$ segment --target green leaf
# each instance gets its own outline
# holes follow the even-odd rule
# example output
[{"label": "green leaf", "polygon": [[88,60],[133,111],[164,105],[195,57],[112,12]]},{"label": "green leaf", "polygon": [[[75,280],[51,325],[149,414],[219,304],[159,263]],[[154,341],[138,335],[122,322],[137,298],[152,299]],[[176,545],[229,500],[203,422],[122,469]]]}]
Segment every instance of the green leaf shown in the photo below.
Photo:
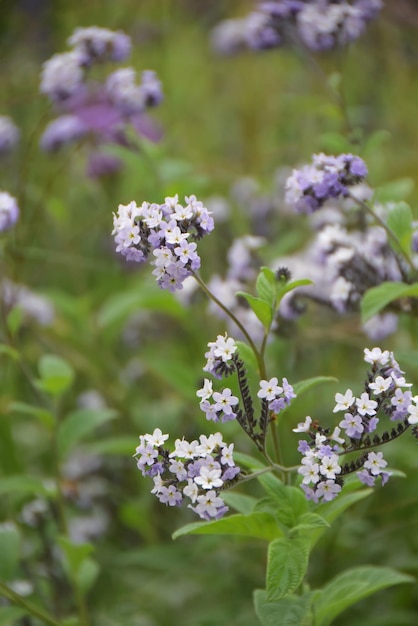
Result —
[{"label": "green leaf", "polygon": [[401,573],[386,567],[363,566],[348,570],[337,576],[320,591],[315,596],[314,604],[315,620],[315,626],[327,626],[332,623],[336,616],[360,600],[382,589],[398,584],[416,581],[413,577]]},{"label": "green leaf", "polygon": [[271,305],[264,300],[261,299],[244,292],[237,292],[236,295],[245,298],[257,317],[266,329],[268,330],[272,322],[273,318],[273,311]]},{"label": "green leaf", "polygon": [[233,515],[210,522],[198,522],[186,525],[178,530],[173,534],[173,540],[185,534],[198,534],[235,535],[259,538],[269,541],[282,535],[281,531],[274,516],[266,512],[254,512],[248,515],[239,514]]},{"label": "green leaf", "polygon": [[262,469],[267,467],[264,462],[257,459],[248,454],[234,451],[234,460],[241,466],[243,466],[255,471]]},{"label": "green leaf", "polygon": [[306,594],[302,596],[285,597],[273,602],[267,601],[267,594],[265,590],[254,590],[254,603],[257,616],[263,626],[311,626],[312,620],[310,606],[310,602],[312,594]]},{"label": "green leaf", "polygon": [[4,344],[0,344],[0,354],[4,354],[4,355],[8,356],[14,360],[17,361],[20,359],[20,355],[18,351],[14,348],[8,345]]},{"label": "green leaf", "polygon": [[283,297],[288,293],[301,286],[306,286],[314,284],[312,280],[308,279],[301,279],[292,281],[281,287],[278,291],[277,295],[276,308],[278,307]]},{"label": "green leaf", "polygon": [[[411,209],[405,202],[400,202],[390,207],[387,219],[387,225],[393,232],[399,240],[400,248],[404,253],[409,254],[411,250],[411,246],[413,231],[412,220],[413,222],[413,217]],[[389,239],[396,252],[398,247],[389,237]]]},{"label": "green leaf", "polygon": [[17,305],[13,307],[7,315],[6,324],[9,331],[12,336],[15,336],[19,330],[22,324],[24,315],[23,311],[21,307]]},{"label": "green leaf", "polygon": [[251,514],[258,500],[254,497],[232,491],[225,491],[222,493],[222,497],[226,504],[241,513],[245,515]]},{"label": "green leaf", "polygon": [[309,513],[301,515],[297,524],[291,530],[291,535],[301,534],[305,534],[311,531],[319,528],[323,529],[331,527],[327,520],[323,517],[315,513]]},{"label": "green leaf", "polygon": [[96,581],[99,574],[100,569],[98,563],[91,558],[87,557],[82,560],[79,566],[75,577],[75,581],[77,585],[81,592],[85,595],[92,587]]},{"label": "green leaf", "polygon": [[279,522],[290,528],[292,528],[299,523],[301,518],[308,510],[308,502],[304,494],[300,488],[283,484],[278,478],[270,474],[263,474],[257,478],[265,490],[274,501],[274,513]]},{"label": "green leaf", "polygon": [[378,313],[390,303],[398,299],[408,297],[418,297],[418,283],[416,283],[409,285],[399,282],[392,282],[388,281],[381,284],[368,290],[363,297],[360,306],[361,314],[363,323],[365,322]]},{"label": "green leaf", "polygon": [[315,387],[321,384],[338,382],[338,378],[327,376],[318,376],[314,377],[300,381],[292,385],[297,396],[298,397],[303,394]]},{"label": "green leaf", "polygon": [[112,294],[103,305],[98,314],[97,319],[100,328],[106,329],[112,326],[119,326],[123,324],[127,318],[137,311],[146,310],[156,311],[169,314],[173,316],[180,317],[184,315],[184,309],[178,301],[169,292],[156,288],[155,284],[142,283],[137,285],[133,291],[126,291]]},{"label": "green leaf", "polygon": [[27,475],[14,475],[0,478],[0,495],[14,494],[18,492],[23,494],[34,495],[47,495],[47,490],[44,485],[42,480],[33,476]]},{"label": "green leaf", "polygon": [[266,585],[267,597],[268,601],[275,601],[295,591],[302,582],[307,570],[309,550],[309,541],[305,538],[298,537],[296,538],[278,538],[271,542],[268,549],[268,556]]},{"label": "green leaf", "polygon": [[62,551],[63,557],[63,565],[68,575],[76,582],[83,562],[89,557],[94,550],[94,546],[89,543],[73,543],[67,536],[62,536],[58,538],[58,543]]},{"label": "green leaf", "polygon": [[59,426],[57,436],[57,443],[59,455],[62,457],[66,455],[74,445],[97,428],[107,422],[116,418],[118,414],[115,410],[109,409],[101,409],[97,410],[89,409],[79,409],[69,414]]},{"label": "green leaf", "polygon": [[44,426],[50,429],[54,426],[55,420],[54,416],[51,412],[39,407],[31,405],[21,402],[14,402],[9,405],[8,410],[11,412],[21,413],[22,414],[32,416],[39,420]]},{"label": "green leaf", "polygon": [[239,356],[244,362],[245,366],[247,367],[249,371],[258,373],[258,365],[256,357],[253,351],[249,346],[249,345],[242,341],[237,340],[236,343]]},{"label": "green leaf", "polygon": [[[359,491],[346,491],[352,487],[346,483],[338,497],[332,501],[320,503],[316,508],[316,510],[325,521],[330,525],[346,510],[351,506],[373,493],[373,489],[363,489]],[[325,528],[320,528],[312,531],[310,536],[312,548],[324,532]]]},{"label": "green leaf", "polygon": [[277,280],[274,271],[267,267],[262,267],[256,281],[256,287],[257,293],[260,299],[263,300],[269,304],[272,309],[275,303],[277,290]]},{"label": "green leaf", "polygon": [[20,557],[20,544],[21,542],[19,530],[15,524],[11,522],[5,522],[0,524],[0,579],[4,581],[8,581],[16,578],[18,565]]},{"label": "green leaf", "polygon": [[70,387],[74,378],[74,369],[63,359],[54,355],[44,355],[39,359],[38,367],[41,378],[41,380],[36,383],[42,390],[52,395],[60,395]]},{"label": "green leaf", "polygon": [[0,607],[0,626],[15,626],[18,622],[19,619],[28,614],[27,610],[18,607],[14,607],[8,606],[10,607]]},{"label": "green leaf", "polygon": [[85,447],[90,453],[101,454],[131,456],[135,453],[135,449],[139,443],[138,437],[130,436],[118,436],[90,443]]},{"label": "green leaf", "polygon": [[381,186],[376,189],[374,198],[376,201],[384,203],[389,202],[397,202],[405,199],[412,191],[415,185],[413,178],[404,177],[393,181],[390,181]]}]

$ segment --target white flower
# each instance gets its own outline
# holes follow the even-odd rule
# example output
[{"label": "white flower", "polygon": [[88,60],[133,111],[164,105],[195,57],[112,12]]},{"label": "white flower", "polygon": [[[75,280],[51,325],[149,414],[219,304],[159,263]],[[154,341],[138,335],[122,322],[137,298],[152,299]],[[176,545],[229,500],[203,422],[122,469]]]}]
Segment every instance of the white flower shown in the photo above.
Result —
[{"label": "white flower", "polygon": [[229,337],[225,333],[225,336],[218,335],[217,339],[214,343],[213,355],[218,358],[221,358],[225,363],[231,359],[237,348],[236,344],[233,338]]},{"label": "white flower", "polygon": [[202,388],[196,392],[196,394],[200,399],[201,397],[201,401],[207,400],[212,397],[213,390],[213,386],[212,382],[208,379],[204,379],[204,384]]},{"label": "white flower", "polygon": [[193,480],[189,478],[188,480],[188,484],[183,489],[183,494],[191,499],[192,502],[195,503],[198,495],[198,487],[196,483]]},{"label": "white flower", "polygon": [[413,425],[418,423],[418,406],[415,404],[410,404],[407,409],[409,414],[408,420],[409,424]]},{"label": "white flower", "polygon": [[272,377],[269,381],[265,380],[260,380],[260,388],[257,394],[258,398],[264,398],[269,401],[273,400],[283,391],[282,387],[278,385],[278,381],[277,377]]},{"label": "white flower", "polygon": [[163,434],[162,431],[158,428],[156,428],[151,436],[150,434],[144,434],[144,440],[148,442],[150,445],[155,446],[162,446],[167,439],[169,438],[169,434]]},{"label": "white flower", "polygon": [[195,510],[203,519],[206,519],[206,516],[212,517],[216,517],[218,513],[218,509],[224,506],[224,502],[221,498],[216,495],[216,491],[210,489],[206,494],[202,495],[197,498],[198,503]]},{"label": "white flower", "polygon": [[372,475],[376,476],[381,473],[382,469],[387,466],[387,461],[383,457],[383,452],[374,453],[376,452],[369,452],[367,460],[364,464],[364,468],[368,469]]},{"label": "white flower", "polygon": [[347,389],[346,394],[336,393],[335,396],[336,406],[334,407],[333,412],[347,411],[350,406],[355,402],[355,398],[351,389]]},{"label": "white flower", "polygon": [[305,457],[302,461],[303,465],[298,468],[298,473],[303,476],[302,484],[317,483],[319,480],[319,465],[311,460]]},{"label": "white flower", "polygon": [[294,433],[295,432],[309,432],[311,426],[312,420],[311,416],[307,416],[304,422],[299,423],[297,427],[297,428],[292,429]]},{"label": "white flower", "polygon": [[368,394],[365,391],[361,396],[361,397],[356,399],[356,403],[358,412],[361,416],[367,415],[372,416],[376,414],[375,408],[377,407],[377,402],[370,399]]},{"label": "white flower", "polygon": [[369,383],[369,389],[373,390],[375,395],[380,395],[378,394],[383,393],[388,390],[391,385],[393,381],[392,377],[384,378],[381,376],[377,376],[379,377],[376,377],[375,381],[371,383]]},{"label": "white flower", "polygon": [[388,350],[382,351],[380,348],[376,347],[371,350],[366,348],[364,351],[364,361],[369,363],[383,366],[387,364],[390,358],[390,354]]},{"label": "white flower", "polygon": [[322,462],[320,468],[320,473],[327,478],[331,479],[335,479],[336,475],[341,472],[341,468],[338,463],[338,457],[335,453],[331,455],[327,455],[322,458]]},{"label": "white flower", "polygon": [[196,484],[201,486],[204,489],[211,489],[221,487],[223,484],[223,480],[220,478],[221,474],[221,470],[217,469],[211,469],[208,467],[204,466],[201,467],[199,476],[196,476],[194,480]]}]

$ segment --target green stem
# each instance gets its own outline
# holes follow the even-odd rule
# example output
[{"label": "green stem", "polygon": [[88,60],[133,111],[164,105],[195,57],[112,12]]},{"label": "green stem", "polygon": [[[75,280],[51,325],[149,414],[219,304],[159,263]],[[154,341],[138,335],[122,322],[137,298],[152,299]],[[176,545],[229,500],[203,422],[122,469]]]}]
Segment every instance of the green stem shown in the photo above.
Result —
[{"label": "green stem", "polygon": [[228,316],[238,327],[244,335],[256,358],[261,379],[266,379],[266,371],[264,361],[261,354],[243,325],[231,311],[211,292],[209,288],[200,277],[197,273],[192,273],[201,288],[211,300],[225,312]]},{"label": "green stem", "polygon": [[39,619],[46,624],[53,626],[60,626],[60,623],[51,616],[40,609],[35,605],[25,600],[19,595],[3,583],[0,582],[0,594],[7,598],[12,602],[17,605],[21,607],[34,617]]},{"label": "green stem", "polygon": [[410,268],[413,275],[417,273],[417,269],[414,265],[409,255],[403,250],[400,242],[397,236],[394,232],[376,212],[365,202],[357,198],[349,192],[348,195],[355,203],[366,211],[370,215],[383,227],[386,232],[388,236],[393,242],[396,246],[397,250],[400,252]]}]

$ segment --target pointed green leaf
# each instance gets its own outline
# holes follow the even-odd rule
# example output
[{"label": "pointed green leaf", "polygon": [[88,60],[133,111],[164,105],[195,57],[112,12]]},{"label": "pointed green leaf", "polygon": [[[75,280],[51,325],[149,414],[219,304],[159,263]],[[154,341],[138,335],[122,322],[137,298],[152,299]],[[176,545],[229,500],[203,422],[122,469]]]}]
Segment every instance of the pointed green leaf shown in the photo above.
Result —
[{"label": "pointed green leaf", "polygon": [[[400,249],[407,254],[409,254],[411,250],[411,246],[413,230],[412,221],[413,221],[413,217],[411,209],[405,202],[400,202],[390,207],[390,208],[387,218],[387,224],[399,240]],[[389,237],[392,247],[397,251],[397,245],[392,242]]]},{"label": "pointed green leaf", "polygon": [[89,543],[75,543],[66,536],[62,536],[58,539],[58,543],[62,551],[63,557],[63,564],[66,571],[71,577],[74,580],[76,580],[81,567],[86,558],[90,556],[94,550],[94,546]]},{"label": "pointed green leaf", "polygon": [[43,355],[39,361],[38,367],[41,379],[38,383],[38,386],[44,391],[52,395],[60,395],[70,387],[74,378],[74,369],[63,359],[54,355]]},{"label": "pointed green leaf", "polygon": [[311,594],[306,594],[302,596],[291,596],[283,598],[273,602],[267,601],[267,594],[265,590],[255,590],[254,595],[254,603],[257,616],[263,626],[312,626],[312,619],[310,607]]},{"label": "pointed green leaf", "polygon": [[381,283],[381,284],[368,290],[363,297],[360,306],[363,324],[365,322],[378,313],[390,303],[398,299],[408,297],[418,297],[418,282],[411,285],[398,282],[388,282],[390,281]]},{"label": "pointed green leaf", "polygon": [[267,597],[268,601],[275,601],[295,591],[303,581],[308,565],[309,547],[309,543],[306,538],[299,537],[295,538],[280,538],[276,539],[269,544],[266,584]]},{"label": "pointed green leaf", "polygon": [[274,271],[267,267],[262,267],[256,281],[256,288],[259,298],[263,300],[269,304],[272,309],[274,305],[276,297],[277,285],[277,280]]},{"label": "pointed green leaf", "polygon": [[255,506],[258,501],[254,497],[232,491],[224,491],[222,494],[222,498],[226,503],[226,504],[242,514],[247,515],[253,512]]},{"label": "pointed green leaf", "polygon": [[173,535],[173,540],[185,534],[204,534],[227,535],[235,535],[259,538],[269,541],[275,538],[279,537],[283,534],[278,526],[274,516],[265,512],[254,512],[248,515],[237,514],[209,522],[198,522],[187,525],[177,530]]},{"label": "pointed green leaf", "polygon": [[315,513],[309,513],[309,512],[300,516],[297,524],[291,530],[291,535],[301,534],[305,534],[317,529],[323,529],[331,527],[327,520],[323,517]]},{"label": "pointed green leaf", "polygon": [[348,570],[337,576],[321,590],[317,594],[314,601],[315,621],[316,626],[328,626],[342,612],[355,603],[382,589],[398,584],[415,582],[414,578],[387,567],[364,566]]},{"label": "pointed green leaf", "polygon": [[245,366],[252,372],[258,372],[258,365],[257,360],[253,351],[249,346],[249,345],[242,341],[236,341],[237,348],[239,355],[240,359],[244,361]]},{"label": "pointed green leaf", "polygon": [[54,426],[55,420],[54,416],[51,412],[39,407],[20,402],[14,402],[9,405],[8,409],[10,412],[23,413],[21,414],[32,416],[39,420],[42,424],[48,428],[52,428]]},{"label": "pointed green leaf", "polygon": [[69,452],[71,448],[83,438],[94,431],[99,426],[117,417],[117,412],[111,409],[102,409],[98,410],[86,409],[80,409],[69,414],[60,425],[58,429],[57,442],[59,455],[63,457]]},{"label": "pointed green leaf", "polygon": [[0,478],[0,495],[13,494],[18,493],[34,495],[45,495],[47,491],[42,480],[38,477],[26,475],[14,475]]},{"label": "pointed green leaf", "polygon": [[270,304],[265,301],[244,292],[237,292],[236,295],[245,298],[257,317],[266,329],[268,330],[272,322],[273,316],[273,312]]},{"label": "pointed green leaf", "polygon": [[81,562],[79,566],[75,577],[75,581],[78,587],[83,594],[86,594],[92,587],[96,581],[99,574],[100,569],[98,563],[90,557],[85,557]]},{"label": "pointed green leaf", "polygon": [[283,286],[279,288],[277,295],[277,301],[276,306],[278,306],[284,296],[288,293],[299,287],[306,286],[314,284],[312,280],[308,279],[300,279],[298,280],[292,281]]},{"label": "pointed green leaf", "polygon": [[264,462],[257,459],[248,454],[234,451],[234,458],[237,463],[241,466],[247,467],[252,470],[259,470],[267,467]]}]

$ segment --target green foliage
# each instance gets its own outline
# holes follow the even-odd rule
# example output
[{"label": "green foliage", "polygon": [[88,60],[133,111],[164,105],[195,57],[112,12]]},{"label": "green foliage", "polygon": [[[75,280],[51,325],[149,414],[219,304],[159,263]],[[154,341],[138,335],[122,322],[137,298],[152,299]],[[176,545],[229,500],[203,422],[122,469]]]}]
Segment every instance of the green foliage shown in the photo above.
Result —
[{"label": "green foliage", "polygon": [[59,426],[57,433],[57,443],[59,455],[63,457],[69,453],[73,446],[86,436],[91,434],[95,429],[116,418],[118,414],[114,409],[100,409],[96,410],[90,409],[79,409],[67,415]]},{"label": "green foliage", "polygon": [[361,302],[361,312],[363,321],[366,321],[381,311],[392,302],[405,298],[411,297],[415,298],[418,297],[418,283],[411,285],[395,282],[384,282],[376,287],[369,289],[364,296]]},{"label": "green foliage", "polygon": [[337,576],[320,591],[316,592],[314,597],[315,617],[315,626],[329,626],[338,615],[358,601],[382,589],[402,583],[414,583],[414,578],[391,569],[383,567],[364,566],[348,570]]}]

